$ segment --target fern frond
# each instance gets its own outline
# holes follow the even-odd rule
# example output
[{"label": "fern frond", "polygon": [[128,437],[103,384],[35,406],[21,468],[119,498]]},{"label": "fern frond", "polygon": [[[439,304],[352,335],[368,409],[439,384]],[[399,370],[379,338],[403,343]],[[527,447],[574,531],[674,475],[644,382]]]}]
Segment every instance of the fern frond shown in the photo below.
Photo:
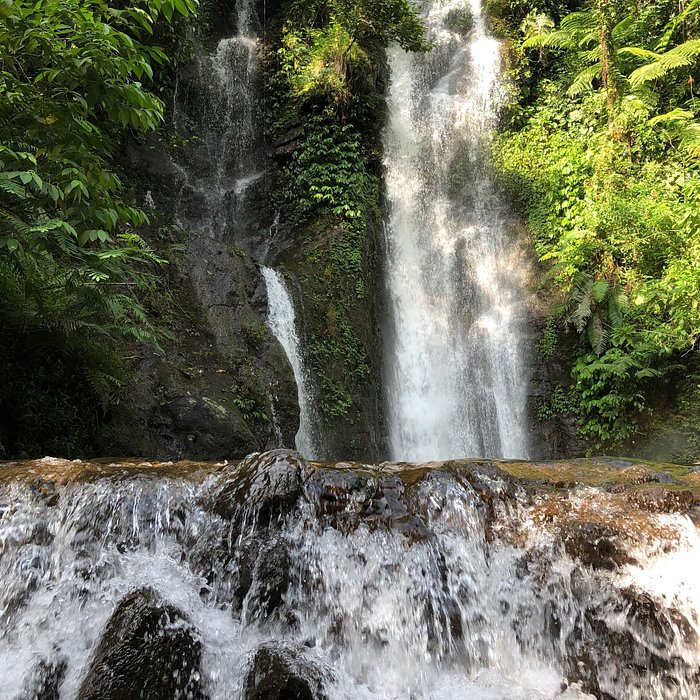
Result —
[{"label": "fern frond", "polygon": [[552,31],[543,33],[532,37],[523,42],[523,48],[572,48],[574,45],[571,35],[567,32],[561,31]]},{"label": "fern frond", "polygon": [[634,15],[629,15],[612,28],[611,35],[614,44],[618,45],[634,34],[635,27],[637,20]]},{"label": "fern frond", "polygon": [[587,337],[594,352],[599,356],[603,353],[607,345],[608,339],[608,332],[605,328],[599,315],[594,314],[587,325]]},{"label": "fern frond", "polygon": [[574,325],[579,333],[583,332],[592,313],[592,303],[591,288],[593,284],[592,278],[585,273],[579,272],[574,277],[573,284],[568,297],[567,304],[569,308],[569,316]]},{"label": "fern frond", "polygon": [[684,122],[693,118],[694,114],[687,110],[680,108],[676,108],[669,112],[655,116],[648,121],[649,125],[654,126],[652,125],[662,124]]},{"label": "fern frond", "polygon": [[25,239],[29,237],[31,233],[31,227],[18,216],[9,210],[4,208],[0,208],[0,222],[5,233],[9,233],[10,236],[20,237]]},{"label": "fern frond", "polygon": [[595,301],[599,303],[603,301],[607,295],[610,288],[609,283],[605,280],[596,280],[591,286],[591,294]]},{"label": "fern frond", "polygon": [[590,66],[579,72],[574,81],[568,90],[568,94],[572,96],[577,96],[586,92],[590,92],[593,88],[593,81],[600,76],[600,64],[595,64],[597,65]]},{"label": "fern frond", "polygon": [[617,55],[627,55],[643,59],[647,61],[654,61],[660,58],[661,54],[640,47],[630,46],[627,46],[617,49]]},{"label": "fern frond", "polygon": [[685,7],[685,8],[669,21],[665,28],[663,33],[656,46],[657,51],[662,51],[666,50],[677,28],[690,17],[700,11],[700,0],[691,0]]},{"label": "fern frond", "polygon": [[678,135],[680,148],[684,150],[694,157],[700,159],[700,123],[696,122],[692,122],[683,126]]},{"label": "fern frond", "polygon": [[585,32],[597,31],[598,23],[594,13],[590,11],[581,11],[572,13],[563,18],[561,22],[561,29],[569,33],[579,34]]},{"label": "fern frond", "polygon": [[608,298],[608,317],[612,326],[617,327],[622,323],[625,311],[629,308],[629,299],[623,288],[618,285],[614,285],[610,291]]},{"label": "fern frond", "polygon": [[643,66],[637,69],[629,76],[630,84],[634,86],[667,76],[673,70],[691,65],[700,57],[700,39],[693,39],[685,42],[662,54],[653,62]]},{"label": "fern frond", "polygon": [[586,63],[600,63],[602,53],[599,45],[589,50],[583,51],[579,54],[581,59]]}]

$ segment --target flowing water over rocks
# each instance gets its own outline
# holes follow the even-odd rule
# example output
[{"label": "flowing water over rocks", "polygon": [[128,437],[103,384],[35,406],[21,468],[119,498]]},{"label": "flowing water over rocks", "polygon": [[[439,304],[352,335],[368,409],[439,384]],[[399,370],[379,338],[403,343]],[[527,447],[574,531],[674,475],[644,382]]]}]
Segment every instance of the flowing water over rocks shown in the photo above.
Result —
[{"label": "flowing water over rocks", "polygon": [[[0,635],[0,687],[3,698],[242,698],[404,698],[532,700],[599,698],[607,700],[691,700],[700,696],[700,581],[693,575],[700,552],[693,495],[669,499],[662,508],[646,508],[633,496],[646,490],[630,474],[620,477],[632,490],[578,486],[536,488],[513,476],[528,468],[567,475],[587,466],[466,460],[420,464],[311,463],[287,450],[252,455],[240,463],[84,463],[50,459],[0,466]],[[611,473],[623,467],[592,462],[588,467]]]},{"label": "flowing water over rocks", "polygon": [[179,225],[220,241],[233,242],[250,252],[261,255],[268,249],[269,224],[261,214],[259,202],[261,195],[259,188],[265,188],[266,153],[257,111],[260,86],[259,45],[255,30],[256,9],[254,0],[237,0],[235,13],[235,33],[220,40],[213,50],[197,57],[188,73],[180,77],[173,118],[174,124],[183,139],[195,139],[195,144],[183,149],[186,159],[178,165],[182,176],[175,217]]},{"label": "flowing water over rocks", "polygon": [[[506,210],[492,183],[488,156],[490,132],[494,128],[501,88],[498,42],[488,36],[480,0],[436,0],[427,4],[425,20],[436,47],[425,56],[390,50],[391,85],[388,99],[389,121],[384,140],[388,214],[386,238],[391,341],[386,360],[388,417],[392,458],[416,460],[470,456],[527,457],[528,451],[525,407],[528,382],[520,336],[524,312],[524,267],[516,245],[509,239]],[[466,35],[458,27],[474,22]]]}]

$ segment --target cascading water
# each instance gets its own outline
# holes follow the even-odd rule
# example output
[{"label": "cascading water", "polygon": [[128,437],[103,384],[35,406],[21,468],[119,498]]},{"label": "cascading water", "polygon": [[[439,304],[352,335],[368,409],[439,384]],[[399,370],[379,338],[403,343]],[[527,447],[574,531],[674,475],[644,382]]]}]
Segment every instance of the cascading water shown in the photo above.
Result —
[{"label": "cascading water", "polygon": [[282,346],[291,365],[297,386],[300,415],[299,420],[299,428],[295,440],[297,449],[309,460],[317,457],[317,449],[312,431],[313,421],[313,396],[310,389],[310,380],[301,355],[300,343],[296,328],[296,320],[293,302],[281,273],[271,268],[263,267],[261,271],[266,285],[268,300],[268,326]]},{"label": "cascading water", "polygon": [[264,177],[265,152],[256,116],[259,65],[258,56],[258,41],[254,30],[255,0],[238,0],[236,4],[236,34],[221,40],[212,53],[201,56],[195,62],[195,79],[191,78],[176,96],[173,121],[182,134],[190,134],[194,123],[195,148],[186,150],[188,161],[180,165],[184,176],[175,216],[181,225],[200,234],[228,242],[251,235],[246,229],[250,218],[247,211],[249,189]]},{"label": "cascading water", "polygon": [[588,698],[581,689],[615,700],[690,700],[699,697],[700,582],[690,575],[700,555],[699,535],[687,515],[646,513],[630,505],[624,494],[607,494],[594,489],[529,495],[484,461],[439,463],[422,466],[311,465],[288,451],[280,450],[247,458],[242,464],[92,464],[49,460],[0,467],[0,697],[10,700],[130,697],[267,700],[286,698],[454,700],[539,700]]},{"label": "cascading water", "polygon": [[[409,54],[396,47],[390,50],[389,122],[384,136],[388,217],[386,225],[387,271],[391,334],[386,360],[387,404],[391,454],[394,459],[416,460],[471,456],[525,457],[528,451],[525,412],[527,378],[519,332],[524,287],[518,257],[508,238],[504,208],[492,183],[488,165],[489,135],[495,124],[500,88],[498,43],[488,36],[479,0],[435,0],[428,3],[425,19],[435,49],[425,56]],[[466,37],[452,28],[467,23],[474,22]]]}]

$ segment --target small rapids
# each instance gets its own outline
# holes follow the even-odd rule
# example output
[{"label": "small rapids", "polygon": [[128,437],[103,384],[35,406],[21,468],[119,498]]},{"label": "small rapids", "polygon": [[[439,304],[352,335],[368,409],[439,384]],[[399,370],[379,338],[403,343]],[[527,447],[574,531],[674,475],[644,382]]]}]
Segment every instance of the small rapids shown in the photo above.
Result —
[{"label": "small rapids", "polygon": [[598,698],[621,700],[689,700],[700,697],[700,578],[696,574],[700,543],[695,526],[684,513],[648,513],[620,495],[586,487],[539,493],[520,485],[493,461],[464,461],[377,465],[309,463],[293,452],[277,449],[234,464],[75,463],[49,459],[0,467],[0,697],[12,700],[35,698],[227,698],[540,700]]}]

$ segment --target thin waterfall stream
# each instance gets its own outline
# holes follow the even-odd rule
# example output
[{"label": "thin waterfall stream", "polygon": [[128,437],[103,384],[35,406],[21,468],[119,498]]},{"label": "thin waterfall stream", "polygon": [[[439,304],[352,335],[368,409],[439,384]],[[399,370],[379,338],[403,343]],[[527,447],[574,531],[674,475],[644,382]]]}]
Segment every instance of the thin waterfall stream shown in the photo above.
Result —
[{"label": "thin waterfall stream", "polygon": [[267,242],[256,239],[249,230],[256,214],[250,212],[249,194],[265,175],[265,152],[256,110],[259,86],[259,41],[255,31],[256,15],[255,0],[242,0],[236,4],[235,19],[236,31],[234,35],[221,39],[213,50],[197,57],[195,63],[194,79],[190,76],[184,88],[179,86],[175,99],[173,121],[179,130],[196,138],[197,147],[188,151],[190,159],[178,165],[183,175],[175,215],[176,220],[186,228],[225,242],[244,241],[248,247],[264,246]]},{"label": "thin waterfall stream", "polygon": [[[519,255],[508,235],[505,207],[492,184],[489,163],[489,138],[495,124],[501,87],[498,42],[488,36],[480,0],[438,0],[427,4],[424,17],[435,48],[425,56],[407,53],[396,47],[389,52],[391,80],[388,102],[389,121],[385,135],[385,158],[388,216],[386,224],[387,276],[391,338],[386,358],[387,404],[391,458],[415,461],[462,456],[526,457],[528,452],[525,407],[528,382],[520,333],[524,287]],[[474,24],[466,37],[449,27],[456,13],[466,14]]]},{"label": "thin waterfall stream", "polygon": [[313,398],[310,387],[310,379],[304,363],[297,328],[297,324],[293,301],[287,289],[284,278],[280,272],[268,267],[262,267],[262,274],[265,281],[268,299],[268,324],[271,330],[282,346],[292,367],[297,386],[300,416],[299,429],[296,436],[296,448],[308,459],[316,458],[318,450],[313,432]]}]

